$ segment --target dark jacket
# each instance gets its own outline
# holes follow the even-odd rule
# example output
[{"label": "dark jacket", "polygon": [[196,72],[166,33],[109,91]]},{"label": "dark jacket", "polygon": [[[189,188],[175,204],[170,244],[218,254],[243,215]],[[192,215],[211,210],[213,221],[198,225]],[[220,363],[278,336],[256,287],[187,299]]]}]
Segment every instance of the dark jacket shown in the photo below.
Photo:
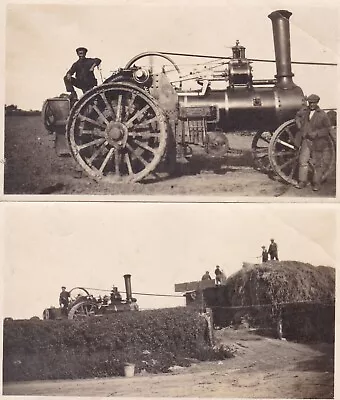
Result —
[{"label": "dark jacket", "polygon": [[272,244],[271,242],[268,249],[268,253],[271,255],[277,255],[278,251],[278,247],[276,243],[274,241]]},{"label": "dark jacket", "polygon": [[309,121],[310,110],[308,107],[304,107],[297,112],[295,119],[296,124],[299,130],[300,140],[305,138],[311,140],[324,137],[330,133],[331,123],[326,113],[318,107],[315,111],[311,119]]},{"label": "dark jacket", "polygon": [[90,71],[90,69],[94,63],[97,67],[101,62],[102,61],[98,58],[83,58],[85,59],[80,59],[75,62],[71,67],[67,73],[73,75],[74,73],[77,80],[90,83],[92,83],[96,82],[96,79],[93,71]]},{"label": "dark jacket", "polygon": [[262,262],[267,262],[268,260],[268,252],[267,250],[263,250],[262,253]]},{"label": "dark jacket", "polygon": [[70,294],[68,291],[62,291],[59,296],[59,302],[60,306],[61,304],[68,305]]}]

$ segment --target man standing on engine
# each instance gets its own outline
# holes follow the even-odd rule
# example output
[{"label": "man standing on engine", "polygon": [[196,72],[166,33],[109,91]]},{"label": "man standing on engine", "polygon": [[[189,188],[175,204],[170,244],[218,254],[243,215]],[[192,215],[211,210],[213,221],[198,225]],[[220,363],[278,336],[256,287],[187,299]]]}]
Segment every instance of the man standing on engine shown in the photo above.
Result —
[{"label": "man standing on engine", "polygon": [[308,107],[303,108],[297,112],[295,119],[296,124],[299,130],[296,138],[297,146],[301,143],[299,159],[299,170],[298,183],[296,186],[299,190],[307,186],[309,166],[311,164],[313,171],[313,176],[312,183],[314,192],[320,190],[321,181],[324,170],[324,152],[327,147],[328,143],[327,135],[330,134],[331,123],[326,113],[318,107],[318,103],[321,98],[317,95],[313,94],[307,97]]},{"label": "man standing on engine", "polygon": [[268,249],[268,254],[270,255],[270,259],[279,261],[278,254],[278,247],[274,239],[271,239],[271,242]]},{"label": "man standing on engine", "polygon": [[[71,67],[67,72],[64,78],[65,87],[67,91],[71,93],[71,101],[77,101],[77,95],[74,87],[81,89],[84,93],[91,89],[98,84],[93,71],[95,67],[100,65],[101,61],[99,58],[86,58],[87,49],[83,47],[76,48],[76,52],[79,58]],[[71,76],[75,74],[75,77]]]},{"label": "man standing on engine", "polygon": [[59,304],[61,308],[61,313],[65,315],[67,315],[67,311],[69,303],[70,293],[67,291],[65,286],[62,286],[62,290],[59,296]]}]

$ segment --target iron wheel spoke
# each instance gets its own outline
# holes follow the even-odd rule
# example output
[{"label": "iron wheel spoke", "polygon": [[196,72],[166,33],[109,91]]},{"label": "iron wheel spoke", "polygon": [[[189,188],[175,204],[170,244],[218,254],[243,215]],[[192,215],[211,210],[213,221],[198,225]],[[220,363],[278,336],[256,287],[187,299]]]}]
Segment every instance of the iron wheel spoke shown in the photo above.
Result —
[{"label": "iron wheel spoke", "polygon": [[139,137],[147,139],[157,137],[159,136],[159,132],[153,132],[145,131],[139,132],[133,131],[129,131],[128,134],[129,137],[134,138]]},{"label": "iron wheel spoke", "polygon": [[287,161],[283,164],[278,167],[281,169],[281,170],[291,164],[296,160],[297,160],[299,156],[297,155],[291,159]]},{"label": "iron wheel spoke", "polygon": [[103,131],[101,131],[96,128],[92,130],[86,129],[85,130],[82,126],[81,128],[80,126],[79,133],[80,136],[85,135],[91,135],[99,137],[105,137],[105,132]]},{"label": "iron wheel spoke", "polygon": [[287,142],[280,139],[279,140],[278,138],[277,143],[281,143],[280,144],[291,149],[294,149],[295,151],[296,147],[295,146]]},{"label": "iron wheel spoke", "polygon": [[157,122],[158,119],[156,115],[155,117],[154,117],[150,119],[140,123],[139,125],[138,123],[138,128],[148,128],[151,123],[156,122]]},{"label": "iron wheel spoke", "polygon": [[290,150],[291,151],[284,150],[283,151],[275,152],[274,154],[276,157],[284,155],[292,155],[296,154],[296,151]]},{"label": "iron wheel spoke", "polygon": [[100,172],[103,173],[103,171],[108,162],[112,156],[114,150],[113,146],[108,152],[108,153],[105,158],[99,169]]},{"label": "iron wheel spoke", "polygon": [[294,142],[294,137],[290,128],[291,127],[287,127],[286,130],[288,134],[289,138],[291,142]]},{"label": "iron wheel spoke", "polygon": [[129,143],[126,143],[126,146],[128,149],[134,156],[136,158],[141,162],[142,162],[143,165],[146,166],[148,165],[147,161],[137,153],[136,152]]},{"label": "iron wheel spoke", "polygon": [[96,139],[90,142],[85,143],[81,145],[79,145],[77,146],[78,150],[82,150],[91,146],[98,144],[102,144],[105,140],[104,138],[98,138],[100,139]]},{"label": "iron wheel spoke", "polygon": [[292,169],[289,175],[290,180],[293,176],[294,174],[294,172],[295,172],[298,165],[298,161],[296,161],[292,167]]},{"label": "iron wheel spoke", "polygon": [[105,147],[108,143],[106,140],[97,150],[95,150],[91,157],[88,159],[87,160],[88,163],[91,167],[92,165],[92,164],[96,157],[103,151]]},{"label": "iron wheel spoke", "polygon": [[116,122],[120,122],[122,117],[122,100],[123,96],[124,95],[120,94],[119,93],[118,100],[116,111]]},{"label": "iron wheel spoke", "polygon": [[110,124],[109,123],[109,122],[103,114],[101,110],[100,111],[97,105],[94,105],[93,108],[101,118],[102,118],[106,125]]},{"label": "iron wheel spoke", "polygon": [[104,92],[101,92],[100,95],[102,99],[104,102],[106,109],[112,117],[113,119],[115,116],[115,114],[112,107],[107,98],[108,97],[106,97]]},{"label": "iron wheel spoke", "polygon": [[[131,127],[133,125],[133,121],[137,120],[135,119],[140,119],[145,115],[146,111],[150,108],[149,104],[146,104],[143,108],[136,112],[125,124],[127,128]],[[142,125],[141,123],[140,125]]]},{"label": "iron wheel spoke", "polygon": [[115,169],[115,173],[118,177],[120,174],[119,166],[120,164],[121,155],[118,149],[114,149],[114,153]]},{"label": "iron wheel spoke", "polygon": [[105,124],[102,124],[97,121],[85,116],[81,114],[79,114],[78,119],[79,117],[81,121],[85,121],[91,123],[91,124],[103,129],[105,129]]},{"label": "iron wheel spoke", "polygon": [[133,175],[133,171],[130,158],[128,153],[125,153],[125,157],[124,155],[126,165],[127,165],[129,175]]},{"label": "iron wheel spoke", "polygon": [[155,152],[155,150],[151,147],[148,145],[144,143],[139,141],[140,140],[135,139],[134,142],[140,147],[152,153],[153,155]]}]

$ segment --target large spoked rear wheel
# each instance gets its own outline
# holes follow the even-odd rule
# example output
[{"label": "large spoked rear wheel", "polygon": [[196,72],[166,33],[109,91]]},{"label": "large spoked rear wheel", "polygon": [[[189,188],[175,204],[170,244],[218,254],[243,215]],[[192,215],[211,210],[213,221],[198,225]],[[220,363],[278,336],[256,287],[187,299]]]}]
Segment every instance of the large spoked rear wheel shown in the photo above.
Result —
[{"label": "large spoked rear wheel", "polygon": [[[269,146],[269,157],[270,163],[274,171],[286,182],[295,186],[298,182],[299,159],[301,140],[298,140],[298,129],[294,120],[290,120],[281,125],[275,132]],[[331,135],[327,135],[327,143],[323,151],[323,162],[324,166],[323,171],[322,180],[325,180],[330,174],[334,170],[336,157],[334,141],[332,140]],[[310,172],[312,172],[312,165],[310,165]]]},{"label": "large spoked rear wheel", "polygon": [[74,305],[71,309],[68,314],[68,319],[73,320],[81,320],[95,315],[98,309],[98,307],[96,303],[89,301],[83,301]]},{"label": "large spoked rear wheel", "polygon": [[156,168],[165,152],[167,141],[167,129],[166,120],[162,111],[157,105],[149,94],[133,84],[125,83],[107,83],[95,88],[88,92],[76,103],[71,111],[67,125],[67,136],[73,156],[86,172],[95,179],[113,183],[118,182],[136,182],[145,177]]}]

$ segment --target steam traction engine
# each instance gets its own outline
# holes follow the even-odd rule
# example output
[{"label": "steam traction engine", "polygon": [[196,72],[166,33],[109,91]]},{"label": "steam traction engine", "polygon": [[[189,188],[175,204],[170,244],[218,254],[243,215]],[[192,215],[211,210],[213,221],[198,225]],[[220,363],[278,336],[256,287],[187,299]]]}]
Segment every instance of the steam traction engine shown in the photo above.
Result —
[{"label": "steam traction engine", "polygon": [[101,316],[111,314],[118,312],[134,311],[138,311],[139,309],[136,299],[132,297],[131,280],[131,275],[128,274],[124,275],[126,293],[126,300],[123,300],[115,287],[112,289],[110,297],[106,296],[96,298],[87,291],[87,289],[80,287],[75,287],[69,291],[71,300],[67,309],[57,308],[52,307],[48,308],[43,311],[43,319],[48,319],[52,320],[59,319],[64,319],[77,320],[93,316]]},{"label": "steam traction engine", "polygon": [[[227,132],[246,130],[256,132],[251,146],[255,164],[259,169],[271,167],[286,183],[295,184],[297,179],[299,150],[300,146],[296,137],[297,128],[293,119],[298,109],[305,105],[305,97],[302,90],[294,83],[291,65],[289,19],[291,14],[288,10],[273,11],[269,16],[272,22],[277,73],[275,79],[253,80],[251,61],[246,58],[245,49],[237,41],[232,50],[232,55],[224,71],[210,79],[196,79],[200,90],[183,91],[181,73],[178,66],[166,53],[148,52],[137,55],[102,84],[89,91],[70,108],[70,101],[66,96],[46,100],[43,109],[44,124],[49,131],[64,131],[66,125],[66,136],[72,155],[86,172],[93,178],[111,182],[138,182],[164,163],[170,172],[176,163],[176,157],[189,159],[194,145],[202,146],[210,156],[222,157],[231,151],[228,144]],[[329,143],[324,153],[324,179],[332,170],[335,163],[335,146],[330,136]],[[154,60],[148,69],[144,66],[146,60],[161,59],[167,61],[178,75],[177,80],[170,81],[165,65],[155,72]],[[222,88],[212,89],[214,83],[223,84]]]}]

